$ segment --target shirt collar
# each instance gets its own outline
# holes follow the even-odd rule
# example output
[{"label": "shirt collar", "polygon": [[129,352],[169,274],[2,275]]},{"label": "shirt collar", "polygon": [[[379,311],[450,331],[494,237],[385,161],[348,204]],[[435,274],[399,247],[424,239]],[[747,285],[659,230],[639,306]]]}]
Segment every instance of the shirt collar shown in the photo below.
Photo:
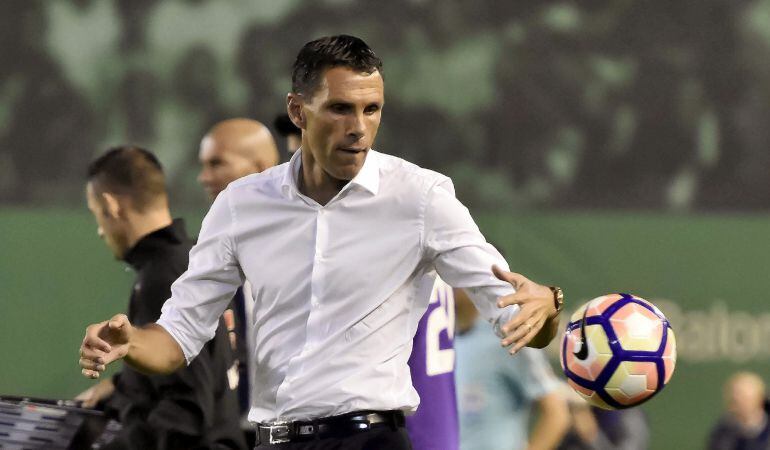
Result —
[{"label": "shirt collar", "polygon": [[290,159],[281,181],[281,191],[288,199],[293,199],[298,191],[297,181],[301,164],[301,149],[296,150]]},{"label": "shirt collar", "polygon": [[130,265],[136,269],[140,268],[144,262],[152,258],[152,254],[155,249],[167,246],[171,244],[178,244],[184,242],[187,238],[183,219],[174,219],[172,223],[167,226],[154,231],[144,236],[131,248],[126,252],[123,259]]},{"label": "shirt collar", "polygon": [[367,152],[366,158],[362,167],[358,174],[351,181],[351,183],[362,187],[374,195],[378,194],[379,184],[379,178],[380,174],[378,153],[370,148]]},{"label": "shirt collar", "polygon": [[[380,174],[379,153],[371,149],[369,149],[362,167],[358,174],[349,183],[360,186],[375,196],[379,191]],[[300,175],[301,159],[301,155],[302,149],[300,148],[292,155],[287,168],[282,178],[281,187],[283,194],[289,198],[293,198],[298,191],[297,179]]]}]

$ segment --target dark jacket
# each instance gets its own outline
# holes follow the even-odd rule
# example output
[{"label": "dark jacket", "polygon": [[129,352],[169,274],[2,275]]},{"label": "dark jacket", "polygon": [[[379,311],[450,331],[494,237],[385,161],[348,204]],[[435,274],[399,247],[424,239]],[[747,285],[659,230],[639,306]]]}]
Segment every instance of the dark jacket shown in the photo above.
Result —
[{"label": "dark jacket", "polygon": [[[225,448],[240,449],[247,448],[240,428],[236,393],[229,388],[226,372],[234,360],[222,320],[213,339],[207,343],[192,363],[170,375],[145,375],[126,365],[114,379],[116,390],[107,405],[107,411],[117,417],[123,426],[122,433],[106,448],[123,449],[214,449]],[[127,252],[125,259],[137,272],[128,310],[129,320],[137,326],[153,323],[159,318],[162,306],[169,297],[171,284],[187,269],[189,251],[192,245],[181,220],[175,220],[173,224],[145,236]]]},{"label": "dark jacket", "polygon": [[709,450],[770,450],[770,404],[766,400],[765,405],[766,419],[763,428],[751,432],[744,430],[738,422],[728,414],[723,416],[710,432],[708,447]]}]

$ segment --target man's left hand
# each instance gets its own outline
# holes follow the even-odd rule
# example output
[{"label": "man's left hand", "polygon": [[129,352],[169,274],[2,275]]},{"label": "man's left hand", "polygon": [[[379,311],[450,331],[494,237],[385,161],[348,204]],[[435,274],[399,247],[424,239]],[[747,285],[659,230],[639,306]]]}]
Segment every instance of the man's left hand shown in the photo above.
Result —
[{"label": "man's left hand", "polygon": [[[550,335],[551,321],[559,316],[555,308],[553,293],[549,287],[538,284],[517,273],[504,271],[497,266],[493,266],[492,271],[497,278],[511,284],[516,291],[516,293],[502,297],[498,301],[498,307],[503,308],[510,305],[519,305],[520,310],[513,319],[503,326],[502,330],[506,336],[500,343],[505,347],[509,347],[509,351],[512,355],[528,344],[543,331],[548,334],[547,341],[549,342],[552,337]],[[542,330],[547,323],[547,330]]]}]

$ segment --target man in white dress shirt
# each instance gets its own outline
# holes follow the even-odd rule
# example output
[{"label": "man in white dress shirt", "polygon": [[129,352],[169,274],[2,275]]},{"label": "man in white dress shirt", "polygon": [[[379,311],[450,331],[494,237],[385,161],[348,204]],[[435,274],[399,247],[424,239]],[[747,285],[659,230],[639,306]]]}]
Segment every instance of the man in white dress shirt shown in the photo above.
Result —
[{"label": "man in white dress shirt", "polygon": [[109,362],[119,358],[145,372],[169,373],[193,359],[213,333],[218,319],[238,287],[248,280],[253,288],[255,385],[249,419],[258,423],[259,448],[357,448],[410,449],[402,413],[414,411],[420,401],[412,386],[407,363],[415,330],[429,299],[414,297],[421,276],[434,269],[449,285],[464,289],[511,353],[526,345],[543,347],[556,335],[561,290],[542,286],[509,271],[506,261],[482,236],[466,208],[455,198],[450,178],[371,149],[380,123],[384,97],[381,61],[361,39],[345,35],[321,38],[303,46],[293,67],[292,92],[286,97],[290,119],[302,130],[302,148],[286,163],[232,183],[218,196],[204,220],[197,245],[191,251],[188,271],[175,282],[159,322],[141,328],[132,326],[122,314],[88,327],[79,355],[84,376],[97,378]]}]

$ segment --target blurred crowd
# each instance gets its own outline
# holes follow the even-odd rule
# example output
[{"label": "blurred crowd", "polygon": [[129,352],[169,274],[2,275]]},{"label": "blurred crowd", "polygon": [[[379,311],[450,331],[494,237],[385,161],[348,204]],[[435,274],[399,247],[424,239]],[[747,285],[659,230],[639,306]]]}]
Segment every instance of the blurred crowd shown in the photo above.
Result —
[{"label": "blurred crowd", "polygon": [[154,149],[168,169],[171,193],[177,204],[201,204],[188,188],[195,162],[189,155],[209,125],[232,116],[270,118],[282,109],[289,84],[286,75],[293,54],[306,39],[333,29],[361,33],[389,62],[388,120],[383,125],[378,146],[384,151],[451,175],[464,202],[474,207],[636,208],[666,210],[768,209],[770,192],[764,177],[770,167],[770,110],[768,2],[762,0],[654,2],[518,2],[410,0],[345,2],[331,1],[253,2],[126,0],[69,0],[58,2],[2,1],[0,62],[0,203],[28,205],[76,204],[81,197],[80,170],[107,143],[128,142]]}]

